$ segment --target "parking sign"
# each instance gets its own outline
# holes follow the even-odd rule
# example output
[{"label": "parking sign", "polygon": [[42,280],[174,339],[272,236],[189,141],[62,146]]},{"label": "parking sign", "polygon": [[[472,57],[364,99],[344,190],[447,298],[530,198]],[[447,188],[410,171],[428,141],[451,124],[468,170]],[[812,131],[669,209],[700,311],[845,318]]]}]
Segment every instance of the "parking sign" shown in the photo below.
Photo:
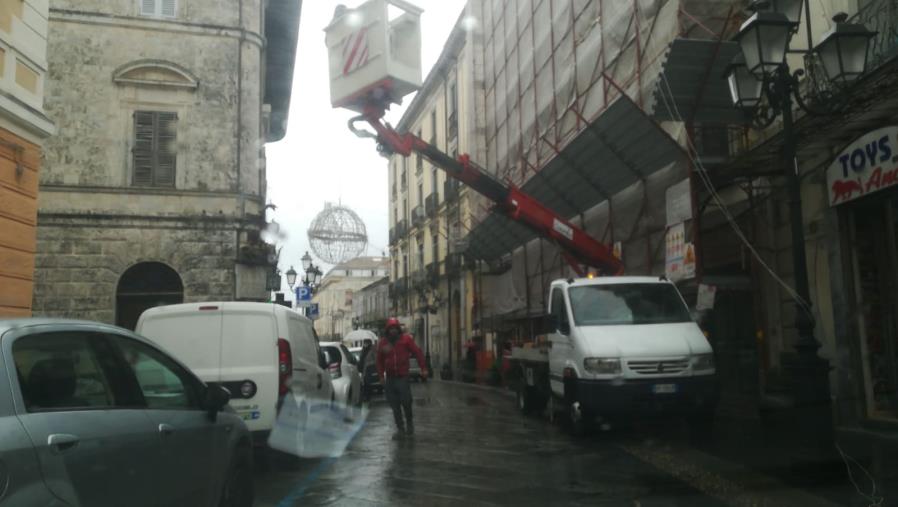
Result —
[{"label": "parking sign", "polygon": [[308,314],[309,318],[313,320],[317,319],[319,316],[319,307],[318,303],[313,303],[309,305],[309,309]]},{"label": "parking sign", "polygon": [[296,299],[298,307],[305,307],[310,305],[311,301],[311,291],[309,287],[303,285],[296,288]]}]

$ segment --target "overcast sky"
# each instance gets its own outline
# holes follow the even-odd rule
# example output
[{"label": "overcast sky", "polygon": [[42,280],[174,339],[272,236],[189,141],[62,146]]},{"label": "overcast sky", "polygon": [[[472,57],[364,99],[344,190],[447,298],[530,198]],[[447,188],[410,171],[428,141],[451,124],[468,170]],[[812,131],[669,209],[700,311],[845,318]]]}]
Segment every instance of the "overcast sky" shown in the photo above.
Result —
[{"label": "overcast sky", "polygon": [[[279,266],[283,274],[292,264],[298,272],[302,270],[300,258],[309,247],[307,229],[317,213],[323,209],[325,202],[339,202],[355,210],[366,224],[369,240],[368,255],[388,254],[388,176],[386,160],[377,154],[374,140],[356,138],[347,128],[346,121],[355,114],[351,111],[331,109],[329,97],[327,59],[323,28],[330,22],[337,2],[322,0],[305,0],[302,6],[296,62],[287,133],[282,141],[267,145],[268,200],[279,208],[268,216],[277,221],[286,237],[278,243],[282,248]],[[436,61],[449,34],[464,5],[464,0],[412,0],[423,9],[422,22],[422,63],[424,77]],[[394,107],[387,118],[395,126],[401,116],[401,110]],[[361,0],[341,2],[351,7],[359,5]],[[316,257],[315,262],[326,269],[330,267]],[[407,106],[413,96],[408,96],[403,103]],[[287,289],[285,281],[281,288]]]}]

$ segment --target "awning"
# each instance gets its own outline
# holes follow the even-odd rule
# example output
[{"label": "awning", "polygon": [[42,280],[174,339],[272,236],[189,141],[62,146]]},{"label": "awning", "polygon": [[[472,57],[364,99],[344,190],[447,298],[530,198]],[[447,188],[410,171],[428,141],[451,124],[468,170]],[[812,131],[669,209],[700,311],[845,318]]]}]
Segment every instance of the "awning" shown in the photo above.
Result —
[{"label": "awning", "polygon": [[[685,159],[687,155],[678,143],[641,109],[626,96],[622,96],[613,103],[592,123],[582,131],[535,175],[522,186],[523,190],[565,218],[571,218],[605,201],[611,196],[679,159]],[[507,218],[501,214],[493,212],[470,232],[467,255],[487,261],[497,259],[537,236],[528,228]]]},{"label": "awning", "polygon": [[746,119],[742,112],[733,106],[726,81],[723,77],[727,66],[740,50],[738,44],[730,41],[677,38],[670,44],[653,97],[654,101],[652,116],[660,121],[681,121],[714,124],[738,124],[745,123]]}]

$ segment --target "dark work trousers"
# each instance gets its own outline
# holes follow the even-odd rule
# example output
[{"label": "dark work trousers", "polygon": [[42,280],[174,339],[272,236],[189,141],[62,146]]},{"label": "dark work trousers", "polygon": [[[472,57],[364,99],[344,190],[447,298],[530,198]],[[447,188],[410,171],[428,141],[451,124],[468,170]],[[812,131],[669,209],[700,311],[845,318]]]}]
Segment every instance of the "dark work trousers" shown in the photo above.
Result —
[{"label": "dark work trousers", "polygon": [[[412,398],[409,381],[407,377],[387,377],[385,387],[385,396],[392,409],[397,428],[401,431],[405,428],[409,431],[413,430]],[[403,423],[403,411],[405,416],[405,426]]]}]

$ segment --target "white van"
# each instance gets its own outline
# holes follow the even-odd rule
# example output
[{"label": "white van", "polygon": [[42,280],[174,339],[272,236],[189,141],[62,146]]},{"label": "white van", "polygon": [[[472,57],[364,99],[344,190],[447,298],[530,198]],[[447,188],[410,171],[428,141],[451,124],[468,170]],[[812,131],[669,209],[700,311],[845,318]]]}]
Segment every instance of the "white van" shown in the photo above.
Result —
[{"label": "white van", "polygon": [[567,411],[570,421],[586,423],[597,418],[631,417],[638,414],[678,413],[688,418],[697,431],[709,427],[718,399],[716,372],[712,348],[701,330],[692,319],[687,306],[674,284],[663,278],[651,277],[621,276],[552,281],[548,303],[548,347],[513,348],[512,358],[521,364],[523,381],[518,388],[518,406],[525,412],[539,411],[550,401],[550,415],[558,409]]},{"label": "white van", "polygon": [[155,342],[189,367],[203,382],[220,384],[231,392],[230,406],[245,420],[257,443],[265,442],[264,433],[271,431],[284,396],[289,393],[324,401],[333,401],[333,387],[311,320],[286,307],[270,303],[236,302],[203,302],[156,307],[145,311],[138,321],[136,332]]}]

